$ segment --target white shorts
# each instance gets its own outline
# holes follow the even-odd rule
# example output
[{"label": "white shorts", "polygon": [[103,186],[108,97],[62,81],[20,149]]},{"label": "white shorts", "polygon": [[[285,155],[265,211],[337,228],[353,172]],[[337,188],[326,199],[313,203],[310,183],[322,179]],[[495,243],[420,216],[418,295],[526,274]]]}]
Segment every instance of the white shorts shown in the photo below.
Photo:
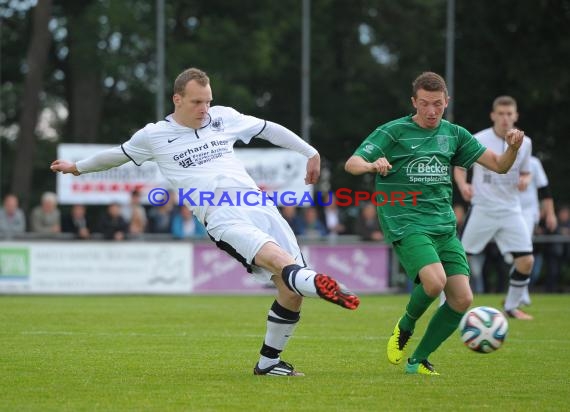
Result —
[{"label": "white shorts", "polygon": [[524,219],[521,212],[493,212],[481,209],[481,208],[473,205],[470,211],[461,237],[461,241],[467,254],[477,254],[482,252],[487,244],[493,239],[503,255],[510,252],[527,252],[532,253],[532,239]]},{"label": "white shorts", "polygon": [[255,278],[262,282],[267,282],[274,274],[269,271],[254,264],[254,257],[265,243],[272,242],[278,245],[292,256],[299,265],[306,266],[295,236],[289,225],[283,218],[276,207],[267,205],[268,206],[232,206],[212,208],[206,216],[206,228],[210,236],[214,238],[217,246],[228,253],[242,263]]},{"label": "white shorts", "polygon": [[534,233],[535,226],[538,224],[539,220],[538,216],[536,216],[535,212],[531,209],[523,209],[522,214],[528,229],[532,236]]}]

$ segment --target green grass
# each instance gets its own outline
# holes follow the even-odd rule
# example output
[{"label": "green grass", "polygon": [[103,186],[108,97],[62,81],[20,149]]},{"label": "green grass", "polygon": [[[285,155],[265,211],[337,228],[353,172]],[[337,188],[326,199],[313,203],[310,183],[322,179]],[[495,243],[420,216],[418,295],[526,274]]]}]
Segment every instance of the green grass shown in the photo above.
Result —
[{"label": "green grass", "polygon": [[[505,346],[495,353],[484,355],[468,351],[455,333],[430,359],[442,376],[430,377],[404,375],[402,366],[393,366],[386,361],[385,344],[408,298],[403,296],[364,296],[360,308],[354,313],[311,298],[304,305],[301,322],[283,357],[308,375],[301,378],[252,377],[252,368],[257,359],[265,328],[265,319],[272,297],[92,296],[0,296],[0,410],[5,411],[219,411],[294,411],[465,410],[482,411],[567,410],[570,397],[570,359],[569,340],[570,297],[563,295],[535,295],[530,311],[536,318],[533,322],[511,321]],[[475,305],[498,306],[502,295],[476,297]],[[432,311],[420,321],[411,345],[415,347]]]}]

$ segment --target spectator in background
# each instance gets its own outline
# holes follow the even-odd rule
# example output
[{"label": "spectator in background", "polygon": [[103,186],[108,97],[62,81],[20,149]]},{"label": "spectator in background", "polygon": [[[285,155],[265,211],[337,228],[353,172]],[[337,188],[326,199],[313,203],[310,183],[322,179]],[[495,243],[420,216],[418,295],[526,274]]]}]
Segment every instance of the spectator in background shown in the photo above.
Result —
[{"label": "spectator in background", "polygon": [[329,236],[335,236],[346,233],[347,229],[344,217],[337,204],[337,200],[333,192],[324,192],[322,202],[324,206],[322,212],[322,220],[325,224]]},{"label": "spectator in background", "polygon": [[[475,257],[482,256],[482,267],[481,271],[483,280],[481,287],[481,289],[477,288],[477,293],[488,293],[492,292],[497,293],[504,293],[509,273],[510,266],[512,263],[512,256],[509,260],[509,255],[503,256],[495,242],[489,242],[486,246],[482,254],[474,255],[472,256]],[[496,275],[493,279],[492,275]]]},{"label": "spectator in background", "polygon": [[24,213],[19,207],[19,201],[16,195],[8,193],[4,198],[3,203],[3,207],[0,211],[0,235],[2,236],[9,237],[13,235],[25,232],[26,221]]},{"label": "spectator in background", "polygon": [[145,208],[141,205],[141,195],[139,190],[132,190],[129,204],[125,205],[121,208],[121,215],[129,225],[129,232],[130,236],[142,236],[146,229],[147,223],[147,216]]},{"label": "spectator in background", "polygon": [[302,229],[300,235],[308,239],[318,239],[327,236],[327,230],[324,223],[320,220],[317,209],[314,207],[308,207],[304,210],[303,217],[303,224]]},{"label": "spectator in background", "polygon": [[281,213],[286,222],[287,222],[293,231],[296,236],[300,235],[303,230],[303,220],[301,216],[299,216],[297,206],[293,205],[281,206]]},{"label": "spectator in background", "polygon": [[128,232],[128,224],[122,216],[120,207],[118,203],[111,203],[108,207],[100,222],[100,230],[102,233],[105,240],[124,240]]},{"label": "spectator in background", "polygon": [[73,205],[69,213],[63,216],[61,225],[63,233],[70,233],[74,234],[76,238],[81,239],[89,239],[91,235],[91,231],[88,224],[86,214],[86,207],[83,205],[77,204]]},{"label": "spectator in background", "polygon": [[559,210],[558,213],[558,224],[560,229],[560,233],[561,235],[570,236],[570,206],[564,205],[562,205]]},{"label": "spectator in background", "polygon": [[173,211],[173,200],[161,206],[156,206],[151,208],[148,215],[148,233],[171,233],[171,226]]},{"label": "spectator in background", "polygon": [[384,236],[381,230],[377,214],[376,207],[373,203],[366,203],[361,210],[355,226],[355,233],[360,236],[361,240],[370,241],[380,241],[384,239]]},{"label": "spectator in background", "polygon": [[173,237],[178,239],[199,238],[206,238],[207,233],[204,227],[193,214],[193,212],[188,208],[183,206],[178,208],[172,219],[172,225],[171,230]]},{"label": "spectator in background", "polygon": [[[570,206],[566,205],[560,207],[558,214],[558,228],[560,235],[566,236],[570,236]],[[565,264],[570,263],[570,243],[564,243],[563,260]]]},{"label": "spectator in background", "polygon": [[61,216],[60,211],[57,206],[57,197],[55,193],[51,192],[45,192],[42,196],[40,205],[34,208],[31,214],[31,231],[36,233],[49,234],[61,233],[61,228],[60,224],[61,220]]}]

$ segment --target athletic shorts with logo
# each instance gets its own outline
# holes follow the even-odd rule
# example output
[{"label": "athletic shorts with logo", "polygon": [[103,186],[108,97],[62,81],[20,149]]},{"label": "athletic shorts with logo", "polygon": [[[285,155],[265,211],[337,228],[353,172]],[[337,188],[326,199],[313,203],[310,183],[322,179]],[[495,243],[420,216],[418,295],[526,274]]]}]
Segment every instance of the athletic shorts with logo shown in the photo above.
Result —
[{"label": "athletic shorts with logo", "polygon": [[435,263],[441,263],[447,276],[457,275],[460,274],[470,276],[470,271],[466,256],[462,245],[455,233],[439,235],[434,235],[418,233],[414,233],[393,243],[394,249],[400,261],[410,280],[419,283],[418,275],[421,268],[427,265]]}]

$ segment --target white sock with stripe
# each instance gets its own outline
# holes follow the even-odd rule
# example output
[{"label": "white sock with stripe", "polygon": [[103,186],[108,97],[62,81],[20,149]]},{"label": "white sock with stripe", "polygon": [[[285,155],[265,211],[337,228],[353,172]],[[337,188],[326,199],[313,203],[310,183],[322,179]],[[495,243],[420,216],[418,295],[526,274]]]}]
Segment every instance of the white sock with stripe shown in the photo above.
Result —
[{"label": "white sock with stripe", "polygon": [[258,364],[259,369],[265,369],[280,362],[279,354],[282,352],[291,336],[300,318],[300,312],[295,312],[287,309],[282,306],[276,300],[269,311],[267,319],[267,328],[264,343],[260,352],[261,355]]},{"label": "white sock with stripe", "polygon": [[314,279],[317,274],[314,270],[308,269],[295,264],[293,264],[285,267],[282,272],[282,277],[289,289],[301,296],[314,297],[319,297],[315,286]]},{"label": "white sock with stripe", "polygon": [[516,309],[520,306],[523,295],[525,290],[528,286],[530,282],[530,274],[525,275],[519,272],[515,269],[510,275],[509,286],[505,303],[504,308],[506,311],[510,311]]}]

